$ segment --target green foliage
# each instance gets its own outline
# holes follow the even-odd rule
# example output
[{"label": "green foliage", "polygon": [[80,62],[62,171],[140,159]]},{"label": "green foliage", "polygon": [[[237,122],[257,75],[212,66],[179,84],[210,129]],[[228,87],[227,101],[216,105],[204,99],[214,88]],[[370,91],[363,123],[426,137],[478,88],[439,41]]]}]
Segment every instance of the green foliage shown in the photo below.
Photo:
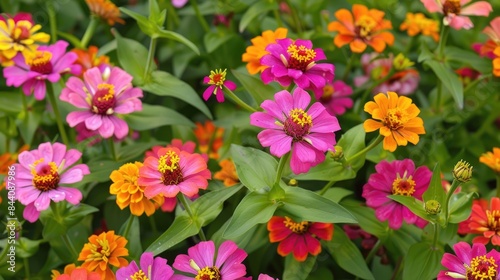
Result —
[{"label": "green foliage", "polygon": [[425,242],[417,243],[411,246],[405,259],[404,265],[403,278],[411,280],[428,279],[433,279],[438,273],[441,268],[440,261],[444,252],[441,248],[436,248]]}]

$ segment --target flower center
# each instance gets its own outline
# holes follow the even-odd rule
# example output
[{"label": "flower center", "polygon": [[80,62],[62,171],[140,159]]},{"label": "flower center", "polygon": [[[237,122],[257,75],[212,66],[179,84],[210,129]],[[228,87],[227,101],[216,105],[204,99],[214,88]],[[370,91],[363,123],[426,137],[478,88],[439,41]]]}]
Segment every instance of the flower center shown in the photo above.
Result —
[{"label": "flower center", "polygon": [[285,121],[284,126],[284,130],[287,135],[293,137],[294,141],[301,141],[304,136],[308,134],[312,125],[312,118],[302,109],[292,109],[289,114],[289,115]]},{"label": "flower center", "polygon": [[415,187],[416,183],[415,182],[412,178],[412,176],[407,177],[407,171],[405,171],[405,172],[402,178],[401,178],[399,173],[397,174],[397,178],[393,181],[392,188],[392,194],[397,195],[412,196],[415,191]]},{"label": "flower center", "polygon": [[136,272],[136,273],[131,276],[131,280],[149,280],[149,279],[141,269],[140,270]]},{"label": "flower center", "polygon": [[34,162],[33,166],[31,168],[31,173],[33,177],[32,181],[35,187],[36,188],[41,191],[48,191],[57,188],[60,178],[56,164],[54,162],[50,162],[47,164],[43,164],[44,160],[43,158]]},{"label": "flower center", "polygon": [[388,111],[387,115],[384,120],[384,125],[390,129],[393,130],[397,130],[404,127],[404,125],[408,120],[407,112],[398,107],[396,108],[388,109]]},{"label": "flower center", "polygon": [[175,185],[183,181],[183,176],[182,171],[179,164],[180,160],[179,156],[176,152],[172,150],[168,150],[165,154],[160,157],[158,162],[159,162],[157,170],[162,173],[162,182],[166,185]]},{"label": "flower center", "polygon": [[466,269],[466,276],[468,280],[478,280],[497,279],[497,269],[498,265],[495,262],[494,258],[492,257],[487,258],[484,254],[483,256],[478,256],[474,257],[471,261],[470,266],[463,264]]},{"label": "flower center", "polygon": [[[219,70],[211,71],[209,77],[210,81],[207,83],[210,84],[215,85],[221,88],[222,88],[223,85],[226,79],[226,70],[228,69],[221,70],[223,69],[217,69]],[[214,94],[216,94],[216,91],[214,91]]]},{"label": "flower center", "polygon": [[204,268],[200,270],[199,269],[197,276],[194,278],[197,280],[210,280],[215,279],[213,280],[218,280],[222,279],[220,272],[218,268],[214,266],[212,267],[208,267],[208,266]]},{"label": "flower center", "polygon": [[448,14],[452,14],[459,15],[461,11],[461,7],[460,0],[447,0],[443,5],[443,12],[446,17]]},{"label": "flower center", "polygon": [[325,85],[323,89],[323,94],[320,98],[320,101],[325,103],[326,102],[330,101],[335,92],[335,90],[332,85]]},{"label": "flower center", "polygon": [[114,113],[113,109],[116,103],[115,93],[114,89],[114,85],[105,83],[99,84],[97,88],[98,88],[96,92],[92,98],[92,110],[95,114],[106,115],[110,115]]},{"label": "flower center", "polygon": [[287,217],[285,217],[285,221],[283,222],[287,228],[289,228],[293,232],[299,234],[303,234],[308,231],[309,223],[308,221],[303,221],[299,223],[294,222],[291,218]]},{"label": "flower center", "polygon": [[20,43],[22,40],[29,39],[31,34],[30,33],[31,23],[28,21],[20,21],[18,22],[17,22],[15,27],[12,31],[11,36],[16,42]]},{"label": "flower center", "polygon": [[496,231],[500,231],[500,210],[486,210],[486,212],[488,220],[488,228],[491,230]]},{"label": "flower center", "polygon": [[51,62],[52,55],[53,54],[47,51],[36,51],[35,55],[27,56],[25,59],[26,65],[30,66],[30,70],[36,72],[43,74],[48,74],[52,73],[53,69],[53,66]]},{"label": "flower center", "polygon": [[355,24],[355,33],[359,35],[359,37],[364,38],[368,37],[371,33],[373,29],[377,26],[377,21],[371,17],[367,15],[361,15]]},{"label": "flower center", "polygon": [[298,46],[294,44],[292,44],[288,47],[287,51],[290,57],[287,63],[289,68],[300,70],[304,72],[309,69],[313,66],[315,62],[314,60],[316,56],[316,52],[312,49],[307,48],[302,45]]},{"label": "flower center", "polygon": [[87,260],[96,261],[103,261],[107,263],[108,262],[108,258],[111,254],[111,249],[110,247],[107,239],[101,240],[102,239],[98,239],[95,241],[99,244],[91,244],[91,252],[87,258]]}]

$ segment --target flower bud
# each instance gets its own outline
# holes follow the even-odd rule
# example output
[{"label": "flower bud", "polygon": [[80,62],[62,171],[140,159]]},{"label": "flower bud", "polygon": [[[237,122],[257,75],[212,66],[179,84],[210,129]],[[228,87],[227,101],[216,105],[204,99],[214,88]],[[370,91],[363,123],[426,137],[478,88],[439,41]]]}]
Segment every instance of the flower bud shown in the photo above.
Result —
[{"label": "flower bud", "polygon": [[298,181],[295,179],[290,179],[288,183],[289,186],[298,186]]},{"label": "flower bud", "polygon": [[473,167],[468,163],[462,160],[460,160],[455,166],[452,173],[455,179],[456,180],[463,183],[463,182],[467,182],[471,179],[472,175],[472,171]]},{"label": "flower bud", "polygon": [[394,68],[398,71],[407,69],[408,68],[414,65],[414,63],[412,62],[401,53],[394,58],[393,63]]},{"label": "flower bud", "polygon": [[426,201],[424,207],[426,212],[433,215],[438,214],[441,212],[441,206],[439,202],[435,200],[428,200],[430,201]]},{"label": "flower bud", "polygon": [[336,145],[333,150],[334,151],[330,151],[329,153],[332,158],[337,161],[341,160],[344,156],[343,152],[343,148],[341,146],[337,145]]}]

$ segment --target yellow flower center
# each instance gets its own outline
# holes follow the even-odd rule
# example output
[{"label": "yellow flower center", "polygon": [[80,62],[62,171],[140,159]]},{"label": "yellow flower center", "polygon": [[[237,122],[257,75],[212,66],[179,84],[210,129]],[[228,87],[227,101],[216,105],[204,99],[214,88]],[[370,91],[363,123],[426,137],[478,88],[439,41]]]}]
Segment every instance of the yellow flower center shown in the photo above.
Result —
[{"label": "yellow flower center", "polygon": [[111,249],[110,247],[107,239],[101,240],[103,239],[98,239],[96,240],[97,244],[90,244],[91,248],[91,252],[87,258],[87,260],[99,261],[103,261],[107,263],[109,261],[108,258],[111,254]]},{"label": "yellow flower center", "polygon": [[32,26],[32,25],[29,21],[23,20],[22,21],[18,21],[12,31],[11,36],[17,43],[19,43],[24,40],[29,39],[31,35],[30,30]]},{"label": "yellow flower center", "polygon": [[408,113],[404,110],[398,107],[390,109],[388,109],[387,115],[384,120],[384,125],[390,129],[393,130],[397,130],[403,128],[409,118],[408,117]]},{"label": "yellow flower center", "polygon": [[335,90],[332,85],[325,85],[323,89],[323,95],[320,97],[320,101],[325,102],[326,102],[330,101],[335,92]]},{"label": "yellow flower center", "polygon": [[175,185],[183,181],[183,175],[179,164],[180,160],[179,156],[176,152],[172,150],[168,150],[166,153],[159,158],[157,170],[162,173],[162,182],[166,185]]},{"label": "yellow flower center", "polygon": [[220,272],[218,268],[214,266],[212,267],[208,267],[208,266],[200,270],[198,270],[198,273],[196,277],[194,278],[197,280],[220,280],[221,278]]},{"label": "yellow flower center", "polygon": [[113,109],[116,103],[116,99],[115,94],[114,85],[105,83],[98,85],[97,90],[92,99],[91,105],[92,110],[95,114],[106,115],[110,115],[114,113]]},{"label": "yellow flower center", "polygon": [[415,191],[415,187],[416,183],[415,182],[412,178],[412,176],[407,177],[407,172],[406,170],[402,178],[398,172],[397,177],[393,182],[392,187],[392,194],[396,195],[411,196],[412,196]]},{"label": "yellow flower center", "polygon": [[58,168],[54,162],[49,162],[48,164],[44,164],[44,159],[42,158],[33,163],[31,167],[31,173],[33,176],[32,182],[35,187],[36,188],[41,191],[48,191],[57,188],[60,178],[58,171]]},{"label": "yellow flower center", "polygon": [[[210,82],[209,80],[208,84],[215,85],[221,88],[222,88],[223,85],[226,79],[226,70],[228,69],[221,70],[223,69],[218,69],[214,71],[211,71],[209,76]],[[216,94],[216,91],[214,91],[214,94]]]},{"label": "yellow flower center", "polygon": [[460,0],[446,0],[444,4],[443,5],[443,12],[446,17],[448,14],[452,14],[459,15],[461,11],[461,7]]},{"label": "yellow flower center", "polygon": [[303,221],[299,223],[297,223],[292,220],[288,217],[285,217],[285,221],[283,221],[283,222],[287,228],[289,228],[293,232],[299,234],[301,234],[306,233],[309,227],[309,222],[307,221]]},{"label": "yellow flower center", "polygon": [[141,269],[140,270],[135,273],[135,274],[131,276],[131,280],[150,280]]},{"label": "yellow flower center", "polygon": [[294,138],[295,141],[301,141],[304,136],[308,134],[312,125],[312,119],[303,109],[299,109],[295,108],[297,109],[292,109],[289,113],[289,115],[285,121],[284,126],[284,130],[286,134]]},{"label": "yellow flower center", "polygon": [[53,54],[47,51],[36,51],[33,55],[28,55],[25,57],[25,61],[28,66],[30,66],[30,70],[36,72],[44,74],[48,74],[52,73],[53,69],[53,66],[51,62],[52,55]]},{"label": "yellow flower center", "polygon": [[288,68],[300,70],[304,72],[309,69],[313,66],[315,62],[314,60],[316,56],[316,52],[312,49],[310,49],[302,45],[298,46],[296,44],[292,44],[287,48],[287,52],[290,56],[290,58],[287,62]]},{"label": "yellow flower center", "polygon": [[371,17],[367,15],[363,15],[359,17],[359,18],[355,23],[355,33],[359,35],[359,37],[364,38],[368,37],[376,26],[377,26],[377,21]]},{"label": "yellow flower center", "polygon": [[464,264],[464,266],[466,269],[466,279],[473,280],[484,280],[497,279],[497,269],[498,265],[495,262],[494,258],[490,256],[488,259],[485,255],[477,256],[472,259],[470,265]]},{"label": "yellow flower center", "polygon": [[496,232],[500,230],[500,210],[486,210],[486,213],[488,221],[487,224],[489,229]]}]

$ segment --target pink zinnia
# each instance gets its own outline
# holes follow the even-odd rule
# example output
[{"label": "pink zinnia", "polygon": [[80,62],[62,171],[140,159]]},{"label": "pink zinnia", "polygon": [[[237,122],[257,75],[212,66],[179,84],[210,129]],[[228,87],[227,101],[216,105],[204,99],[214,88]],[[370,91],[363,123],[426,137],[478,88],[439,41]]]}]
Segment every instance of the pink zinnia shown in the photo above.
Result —
[{"label": "pink zinnia", "polygon": [[163,258],[159,257],[154,258],[153,253],[149,252],[145,252],[141,255],[140,262],[140,268],[134,260],[128,266],[119,268],[116,272],[116,280],[135,279],[149,279],[153,280],[158,279],[162,279],[166,280],[171,279],[174,273],[173,269],[167,264],[167,260]]},{"label": "pink zinnia", "polygon": [[194,154],[182,151],[175,147],[166,147],[158,150],[156,155],[150,156],[145,159],[144,164],[139,170],[138,184],[145,186],[144,194],[149,198],[161,194],[165,197],[173,198],[180,192],[189,197],[196,195],[200,189],[206,189],[208,185],[207,179],[211,179],[211,174],[207,167],[206,161],[198,154]]},{"label": "pink zinnia", "polygon": [[484,244],[478,243],[472,244],[472,248],[467,242],[459,242],[453,246],[455,254],[445,253],[440,263],[449,270],[441,270],[436,278],[439,280],[467,279],[489,279],[500,280],[500,274],[498,268],[500,264],[500,253],[493,249],[488,253]]},{"label": "pink zinnia", "polygon": [[128,114],[133,112],[142,110],[142,104],[139,98],[143,96],[141,89],[132,87],[132,76],[127,73],[118,67],[108,68],[102,72],[99,68],[95,67],[88,70],[84,73],[83,80],[77,77],[70,77],[60,96],[60,99],[84,110],[80,111],[75,111],[68,114],[66,120],[71,127],[74,127],[80,123],[85,123],[86,128],[93,131],[98,131],[103,138],[109,138],[114,135],[117,139],[122,139],[128,134],[129,130],[127,123],[122,119],[117,116],[117,114]]},{"label": "pink zinnia", "polygon": [[233,241],[227,240],[221,244],[216,253],[215,246],[213,241],[203,241],[188,249],[188,255],[182,253],[176,257],[172,267],[182,272],[189,274],[191,276],[179,275],[174,275],[172,279],[177,280],[208,279],[222,279],[231,280],[238,279],[246,274],[246,267],[242,262],[247,257],[247,253],[236,245]]},{"label": "pink zinnia", "polygon": [[212,69],[209,76],[205,76],[203,82],[210,85],[203,93],[203,98],[206,102],[210,97],[210,96],[215,95],[217,100],[219,103],[224,102],[225,99],[223,91],[224,86],[228,88],[228,89],[232,91],[236,89],[236,84],[230,80],[226,80],[227,69],[221,70],[223,69],[218,69],[214,71]]},{"label": "pink zinnia", "polygon": [[250,115],[250,124],[263,128],[265,129],[257,135],[262,146],[266,147],[270,147],[270,151],[274,156],[281,157],[291,151],[291,159],[290,163],[291,169],[295,174],[303,173],[307,172],[310,168],[324,161],[325,157],[324,153],[333,147],[336,142],[334,132],[340,130],[340,126],[336,117],[330,115],[321,103],[316,102],[307,109],[310,103],[311,97],[307,92],[300,88],[296,88],[292,96],[288,91],[284,90],[279,92],[274,95],[275,101],[269,100],[264,101],[260,106],[267,112],[256,112]]},{"label": "pink zinnia", "polygon": [[407,159],[403,160],[397,160],[390,162],[382,161],[375,166],[377,173],[370,175],[368,181],[363,187],[363,191],[362,195],[366,200],[366,204],[375,210],[375,215],[380,221],[384,221],[388,220],[390,229],[398,229],[402,226],[403,219],[409,224],[415,224],[422,229],[428,222],[413,213],[405,206],[387,197],[389,195],[398,195],[411,196],[422,201],[422,195],[427,189],[431,179],[432,173],[426,166],[422,166],[415,169],[414,161]]},{"label": "pink zinnia", "polygon": [[305,90],[311,90],[318,94],[322,94],[322,89],[325,85],[333,80],[334,76],[334,65],[329,63],[316,63],[317,61],[327,59],[321,48],[312,49],[312,42],[309,40],[294,40],[287,38],[283,39],[277,39],[275,44],[270,44],[265,48],[269,53],[261,58],[261,64],[268,67],[261,73],[261,78],[266,85],[275,80],[282,86],[287,87],[293,82],[299,87]]},{"label": "pink zinnia", "polygon": [[67,150],[65,144],[57,143],[52,144],[47,142],[39,145],[37,149],[30,151],[25,151],[18,155],[19,164],[15,164],[16,199],[22,204],[26,206],[23,213],[23,217],[30,222],[34,222],[39,218],[40,212],[48,208],[51,200],[57,202],[65,200],[74,205],[79,204],[82,198],[82,194],[79,189],[62,186],[63,185],[72,184],[81,181],[85,175],[90,173],[88,166],[85,164],[78,164],[74,165],[80,158],[82,153],[74,149]]},{"label": "pink zinnia", "polygon": [[491,5],[485,1],[480,1],[467,5],[472,0],[421,0],[428,11],[432,13],[437,12],[444,14],[443,23],[444,25],[448,25],[457,30],[464,28],[465,29],[471,29],[474,25],[468,16],[472,15],[477,16],[488,16],[491,11],[493,10]]},{"label": "pink zinnia", "polygon": [[78,75],[81,70],[81,66],[73,63],[77,60],[77,55],[72,52],[66,52],[66,49],[69,44],[64,41],[57,41],[55,44],[47,46],[40,46],[32,56],[26,57],[19,53],[13,58],[15,65],[3,69],[3,73],[6,80],[6,85],[11,86],[18,87],[22,86],[23,92],[28,96],[34,93],[35,99],[42,100],[45,98],[46,90],[45,80],[54,83],[58,82],[63,74],[68,72],[74,75]]},{"label": "pink zinnia", "polygon": [[0,15],[0,21],[2,21],[6,22],[7,20],[7,19],[11,18],[17,23],[19,21],[24,20],[29,22],[34,25],[35,24],[32,17],[31,13],[22,12],[18,12],[20,13],[16,13],[13,17],[12,16],[8,14],[4,14]]},{"label": "pink zinnia", "polygon": [[326,84],[323,88],[321,94],[315,93],[316,99],[320,101],[325,107],[328,113],[334,116],[341,115],[345,113],[347,109],[353,108],[353,101],[351,97],[353,92],[352,88],[341,80],[338,80],[331,83]]}]

